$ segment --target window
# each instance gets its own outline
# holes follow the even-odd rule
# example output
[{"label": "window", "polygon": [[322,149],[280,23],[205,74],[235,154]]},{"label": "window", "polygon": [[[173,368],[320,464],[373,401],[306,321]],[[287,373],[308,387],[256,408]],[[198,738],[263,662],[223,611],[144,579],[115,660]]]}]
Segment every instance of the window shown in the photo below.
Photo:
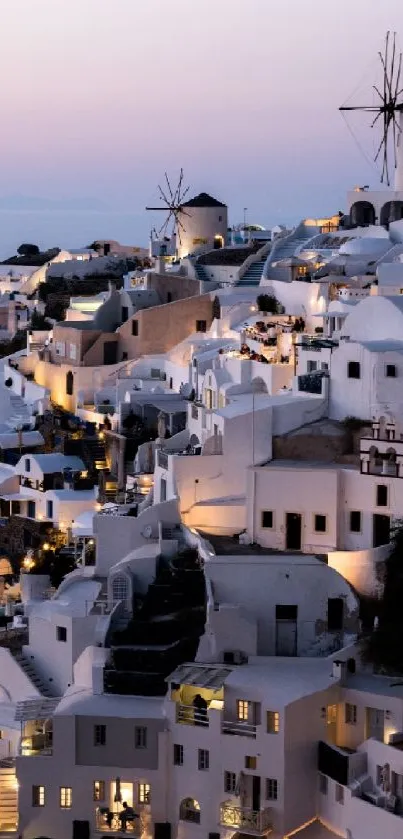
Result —
[{"label": "window", "polygon": [[31,459],[27,458],[25,460],[25,470],[26,472],[30,472],[30,460]]},{"label": "window", "polygon": [[327,614],[328,632],[338,632],[342,631],[344,624],[344,601],[342,597],[336,598],[328,598]]},{"label": "window", "polygon": [[335,798],[336,802],[340,804],[344,804],[344,788],[340,784],[336,784],[335,791]]},{"label": "window", "polygon": [[72,788],[68,787],[60,787],[60,807],[64,809],[71,808],[72,804]]},{"label": "window", "polygon": [[327,795],[328,789],[328,777],[322,774],[319,774],[319,790],[322,795]]},{"label": "window", "polygon": [[138,325],[139,327],[139,325],[137,320],[133,320],[132,323],[132,336],[133,336],[137,337],[139,333]]},{"label": "window", "polygon": [[397,373],[397,370],[396,365],[392,364],[387,364],[386,367],[386,377],[396,377]]},{"label": "window", "polygon": [[355,361],[351,361],[349,362],[348,363],[348,378],[355,379],[360,379],[360,363]]},{"label": "window", "polygon": [[173,761],[174,765],[178,766],[182,766],[184,761],[184,750],[183,745],[178,744],[174,744],[173,749]]},{"label": "window", "polygon": [[172,301],[172,292],[167,292],[167,303],[171,303]]},{"label": "window", "polygon": [[76,344],[72,343],[70,343],[69,350],[69,356],[71,360],[76,360],[77,356],[77,351]]},{"label": "window", "polygon": [[129,315],[129,311],[128,307],[122,306],[121,309],[121,319],[122,323],[126,322],[128,319]]},{"label": "window", "polygon": [[316,533],[324,533],[326,532],[327,522],[327,518],[325,515],[319,514],[315,514],[314,521],[314,528]]},{"label": "window", "polygon": [[245,756],[245,769],[254,770],[256,770],[257,766],[257,757],[253,756]]},{"label": "window", "polygon": [[65,356],[65,342],[56,341],[55,344],[55,349],[56,355],[61,356]]},{"label": "window", "polygon": [[114,576],[112,582],[112,593],[113,601],[127,601],[129,594],[129,590],[128,579],[123,574],[119,574]]},{"label": "window", "polygon": [[47,518],[53,520],[53,501],[51,500],[47,500]]},{"label": "window", "polygon": [[250,703],[246,700],[237,700],[237,717],[238,721],[248,721],[249,717],[249,709]]},{"label": "window", "polygon": [[167,498],[167,482],[165,478],[161,478],[160,483],[160,502],[165,502]]},{"label": "window", "polygon": [[135,726],[135,749],[147,749],[147,727],[141,726]]},{"label": "window", "polygon": [[317,369],[317,361],[312,360],[308,360],[307,363],[307,373],[311,373],[316,371]]},{"label": "window", "polygon": [[209,750],[203,749],[199,749],[198,752],[198,769],[201,770],[208,770],[209,768]]},{"label": "window", "polygon": [[376,500],[377,506],[387,506],[388,504],[388,488],[387,486],[382,484],[383,485],[377,485],[377,498]]},{"label": "window", "polygon": [[376,784],[379,788],[382,785],[383,781],[384,767],[380,765],[376,765]]},{"label": "window", "polygon": [[67,628],[62,626],[57,626],[56,629],[56,633],[57,641],[64,642],[68,641],[67,640]]},{"label": "window", "polygon": [[138,794],[138,803],[143,804],[149,804],[151,799],[151,789],[149,784],[145,782],[139,783]]},{"label": "window", "polygon": [[266,781],[266,800],[277,800],[278,796],[278,783],[277,779],[268,778]]},{"label": "window", "polygon": [[361,532],[361,511],[350,511],[350,532],[359,533]]},{"label": "window", "polygon": [[237,786],[237,782],[236,773],[228,771],[224,771],[224,789],[225,793],[235,794]]},{"label": "window", "polygon": [[41,807],[45,806],[45,787],[41,786],[34,785],[32,788],[32,807]]},{"label": "window", "polygon": [[105,781],[94,781],[93,788],[93,801],[105,801]]},{"label": "window", "polygon": [[94,725],[94,746],[101,746],[106,745],[106,725]]},{"label": "window", "polygon": [[200,824],[200,806],[199,802],[194,799],[186,798],[181,802],[180,807],[180,811],[179,816],[180,820],[188,821],[193,823]]},{"label": "window", "polygon": [[196,332],[201,332],[205,333],[207,330],[207,324],[206,320],[197,320],[196,323]]},{"label": "window", "polygon": [[329,364],[326,362],[321,362],[321,369],[324,371],[328,371],[329,369]]},{"label": "window", "polygon": [[273,511],[263,510],[261,516],[261,524],[262,528],[266,528],[269,529],[273,528]]},{"label": "window", "polygon": [[279,720],[280,716],[278,711],[267,711],[267,733],[275,734],[279,732]]},{"label": "window", "polygon": [[73,395],[74,387],[74,379],[72,371],[68,371],[66,375],[66,395],[72,396]]},{"label": "window", "polygon": [[351,725],[356,724],[357,720],[357,706],[353,704],[346,703],[345,708],[345,723]]},{"label": "window", "polygon": [[123,351],[122,354],[122,361],[124,361],[128,360],[128,353],[127,351]]}]

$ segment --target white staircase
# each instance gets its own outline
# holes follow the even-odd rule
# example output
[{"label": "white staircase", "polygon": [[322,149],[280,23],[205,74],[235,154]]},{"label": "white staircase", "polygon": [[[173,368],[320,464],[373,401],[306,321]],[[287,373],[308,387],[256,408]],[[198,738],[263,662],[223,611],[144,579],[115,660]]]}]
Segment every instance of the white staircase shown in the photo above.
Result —
[{"label": "white staircase", "polygon": [[16,776],[15,765],[7,766],[0,765],[0,835],[12,833],[16,832],[18,825],[18,788]]},{"label": "white staircase", "polygon": [[23,671],[30,680],[32,684],[39,692],[42,696],[51,698],[55,695],[51,688],[43,681],[36,671],[34,665],[23,652],[18,652],[13,655],[15,659]]},{"label": "white staircase", "polygon": [[11,429],[16,429],[24,425],[31,425],[31,421],[32,419],[28,408],[25,402],[19,395],[9,392],[12,414],[6,419],[5,424]]},{"label": "white staircase", "polygon": [[276,240],[266,261],[263,273],[263,284],[270,280],[286,282],[290,282],[290,274],[289,269],[282,267],[275,267],[273,264],[298,254],[301,249],[306,246],[307,242],[317,235],[317,231],[310,227],[308,227],[302,222],[289,234]]},{"label": "white staircase", "polygon": [[241,278],[236,284],[238,288],[239,287],[258,286],[262,277],[263,271],[266,262],[266,258],[258,261],[251,264],[245,273]]}]

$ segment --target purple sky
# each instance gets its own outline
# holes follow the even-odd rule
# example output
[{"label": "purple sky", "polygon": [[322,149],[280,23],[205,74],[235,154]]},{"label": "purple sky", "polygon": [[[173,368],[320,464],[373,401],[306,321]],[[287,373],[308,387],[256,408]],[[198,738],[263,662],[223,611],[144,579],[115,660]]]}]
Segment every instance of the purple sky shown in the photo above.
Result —
[{"label": "purple sky", "polygon": [[[156,187],[166,168],[173,177],[182,165],[193,193],[205,189],[229,204],[231,222],[241,221],[243,207],[248,206],[248,219],[268,224],[336,210],[343,205],[345,191],[356,183],[377,183],[376,174],[361,156],[336,108],[352,93],[381,46],[386,29],[398,29],[401,19],[401,0],[338,0],[337,5],[317,0],[71,0],[2,0],[1,173],[0,196],[17,195],[80,200],[88,198],[103,202],[108,212],[139,214],[131,238],[144,239],[153,219],[142,217],[143,206],[157,199]],[[90,211],[82,211],[83,228],[91,232]]]}]

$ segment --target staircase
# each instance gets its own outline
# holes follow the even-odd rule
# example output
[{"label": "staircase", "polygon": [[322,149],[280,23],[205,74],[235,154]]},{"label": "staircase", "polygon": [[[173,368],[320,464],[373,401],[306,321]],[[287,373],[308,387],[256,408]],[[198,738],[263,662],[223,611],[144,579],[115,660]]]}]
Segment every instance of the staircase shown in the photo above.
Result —
[{"label": "staircase", "polygon": [[0,766],[0,834],[15,833],[18,826],[18,789],[15,766],[3,766],[7,761],[1,761]]},{"label": "staircase", "polygon": [[290,282],[290,270],[283,267],[273,267],[273,263],[286,259],[298,254],[301,249],[317,234],[317,230],[306,226],[302,221],[291,233],[284,237],[279,238],[274,244],[264,266],[263,278],[266,282],[271,280],[283,282]]},{"label": "staircase", "polygon": [[81,457],[90,475],[97,471],[102,471],[108,469],[106,458],[105,443],[96,436],[91,437],[87,437],[77,440],[72,440],[65,437],[64,446],[64,454]]},{"label": "staircase", "polygon": [[23,652],[17,652],[13,654],[15,659],[19,665],[21,669],[26,675],[34,686],[42,696],[50,698],[54,697],[54,693],[50,687],[46,685],[36,671],[33,664],[26,656]]},{"label": "staircase", "polygon": [[205,270],[203,265],[197,261],[194,263],[194,267],[197,279],[201,282],[208,282],[209,278]]},{"label": "staircase", "polygon": [[237,281],[236,286],[239,287],[258,286],[262,277],[263,271],[266,262],[266,258],[258,261],[251,264],[241,279]]},{"label": "staircase", "polygon": [[15,429],[27,425],[31,426],[31,416],[27,406],[23,399],[20,396],[10,391],[9,392],[12,413],[4,423],[11,429]]}]

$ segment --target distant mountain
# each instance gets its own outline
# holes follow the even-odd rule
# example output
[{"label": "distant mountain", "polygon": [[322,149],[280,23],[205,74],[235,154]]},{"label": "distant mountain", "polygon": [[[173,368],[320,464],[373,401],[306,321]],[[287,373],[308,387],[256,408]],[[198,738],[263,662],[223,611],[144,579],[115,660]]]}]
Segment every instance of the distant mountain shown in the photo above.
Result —
[{"label": "distant mountain", "polygon": [[0,196],[0,210],[19,211],[95,211],[103,212],[107,209],[106,205],[101,201],[95,198],[87,197],[80,197],[69,199],[53,199],[35,196],[10,195],[8,196]]}]

